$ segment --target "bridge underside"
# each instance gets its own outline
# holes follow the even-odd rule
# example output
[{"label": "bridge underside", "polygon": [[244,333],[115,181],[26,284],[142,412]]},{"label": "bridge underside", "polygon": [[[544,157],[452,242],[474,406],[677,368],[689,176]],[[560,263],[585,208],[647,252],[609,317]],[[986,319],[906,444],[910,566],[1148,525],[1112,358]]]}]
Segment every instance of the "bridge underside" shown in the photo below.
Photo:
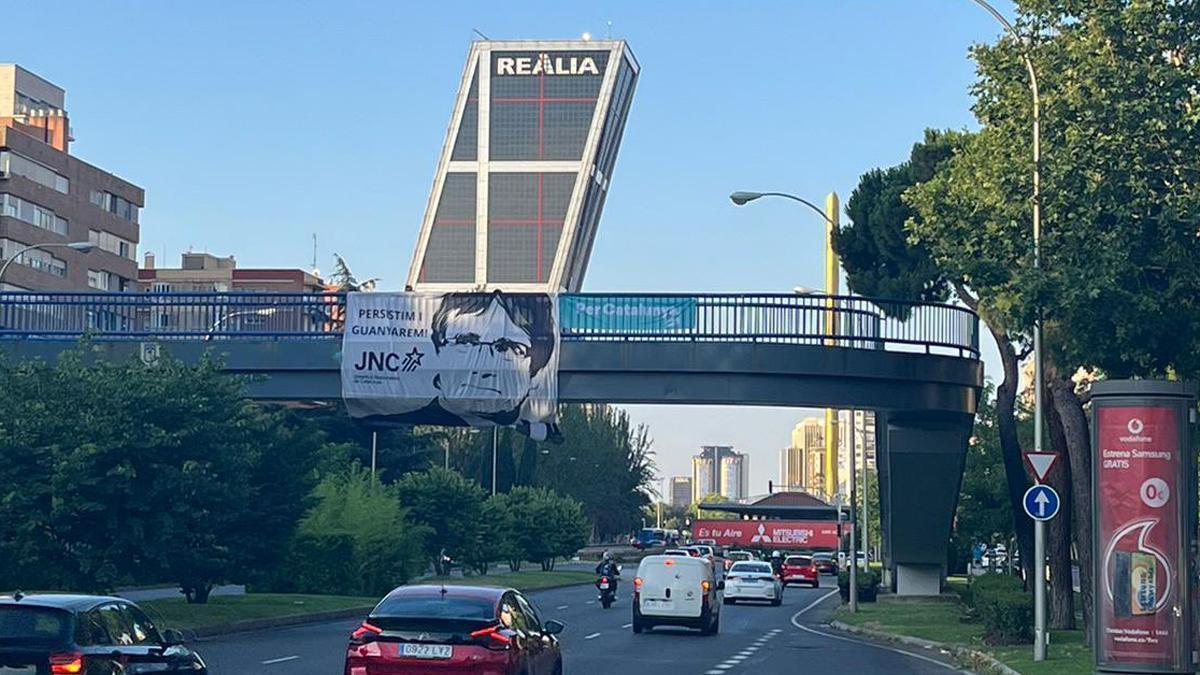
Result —
[{"label": "bridge underside", "polygon": [[[636,404],[696,404],[867,409],[877,411],[877,451],[885,564],[894,573],[896,592],[907,595],[938,594],[946,557],[946,548],[959,491],[967,442],[983,380],[982,364],[978,360],[918,353],[740,341],[720,342],[580,341],[563,341],[560,363],[560,399],[564,401]],[[156,342],[164,354],[193,364],[209,351],[220,356],[227,371],[255,377],[248,385],[249,396],[264,401],[332,401],[341,399],[339,339],[281,340],[244,338],[227,340],[171,339]],[[25,339],[0,342],[0,352],[15,360],[38,358],[50,361],[78,343],[68,340]],[[139,359],[143,343],[128,341],[99,341],[90,343],[94,359]]]}]

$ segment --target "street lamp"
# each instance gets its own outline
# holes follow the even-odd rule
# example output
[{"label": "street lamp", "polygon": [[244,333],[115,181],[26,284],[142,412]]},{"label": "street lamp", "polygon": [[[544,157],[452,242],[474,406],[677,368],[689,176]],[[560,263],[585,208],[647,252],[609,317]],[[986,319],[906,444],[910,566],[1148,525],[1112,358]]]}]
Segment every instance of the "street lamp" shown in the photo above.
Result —
[{"label": "street lamp", "polygon": [[[833,232],[838,226],[838,213],[839,201],[836,193],[829,193],[824,211],[811,201],[789,193],[775,192],[735,191],[728,196],[734,205],[741,206],[764,197],[777,197],[791,200],[801,204],[820,215],[825,222],[825,302],[824,333],[828,336],[825,341],[827,346],[836,346],[835,333],[835,301],[832,296],[838,295],[839,275],[839,261],[832,245]],[[836,411],[826,408],[824,429],[827,448],[825,466],[825,494],[832,499],[836,489]],[[799,295],[809,295],[811,290],[804,287],[796,287],[793,291]]]},{"label": "street lamp", "polygon": [[81,242],[61,243],[45,243],[29,245],[20,249],[0,266],[0,281],[2,281],[5,273],[11,264],[28,252],[34,250],[42,250],[52,248],[67,248],[82,253],[87,253],[94,249],[96,245],[88,241]]},{"label": "street lamp", "polygon": [[[1040,180],[1040,97],[1037,75],[1032,61],[1027,51],[1021,56],[1028,73],[1032,98],[1032,224],[1034,264],[1035,271],[1040,268],[1040,213],[1041,209]],[[1046,657],[1045,544],[1045,522],[1035,520],[1034,565],[1035,607],[1034,628],[1035,638],[1033,659],[1042,662]],[[1043,448],[1043,427],[1042,322],[1040,306],[1035,317],[1033,331],[1034,353],[1034,451],[1041,453]],[[1017,43],[1024,42],[1015,27],[1001,13],[985,0],[972,1],[991,15]]]}]

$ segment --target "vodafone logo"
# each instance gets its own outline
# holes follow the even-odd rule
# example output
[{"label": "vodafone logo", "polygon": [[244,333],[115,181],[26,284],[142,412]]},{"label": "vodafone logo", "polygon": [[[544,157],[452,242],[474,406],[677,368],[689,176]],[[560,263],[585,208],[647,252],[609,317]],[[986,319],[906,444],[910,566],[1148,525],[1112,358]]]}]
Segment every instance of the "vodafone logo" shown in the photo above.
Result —
[{"label": "vodafone logo", "polygon": [[1153,438],[1148,436],[1142,435],[1145,425],[1143,421],[1139,418],[1134,417],[1128,421],[1126,427],[1130,435],[1120,437],[1120,441],[1126,443],[1147,443],[1152,442]]}]

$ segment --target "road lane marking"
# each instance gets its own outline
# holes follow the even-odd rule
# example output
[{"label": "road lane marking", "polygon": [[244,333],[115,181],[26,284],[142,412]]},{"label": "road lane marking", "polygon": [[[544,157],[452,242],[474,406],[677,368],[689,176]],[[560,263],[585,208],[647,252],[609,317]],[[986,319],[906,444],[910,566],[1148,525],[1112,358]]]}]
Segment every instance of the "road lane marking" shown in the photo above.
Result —
[{"label": "road lane marking", "polygon": [[598,637],[602,634],[598,632],[590,634],[584,637],[585,640],[590,640]]},{"label": "road lane marking", "polygon": [[631,628],[633,624],[632,623],[622,624],[621,628],[625,629],[627,628]]},{"label": "road lane marking", "polygon": [[556,608],[556,610],[564,610],[569,608],[569,605],[561,605]]},{"label": "road lane marking", "polygon": [[827,633],[802,625],[799,621],[800,616],[839,592],[834,590],[811,603],[793,615],[790,621],[796,628],[811,634],[819,636],[871,647],[907,656],[933,664],[954,672],[964,672],[942,661],[908,651],[863,640]]},{"label": "road lane marking", "polygon": [[301,657],[297,655],[292,655],[294,656],[290,656],[267,660],[261,661],[262,665],[271,665],[297,660]]}]

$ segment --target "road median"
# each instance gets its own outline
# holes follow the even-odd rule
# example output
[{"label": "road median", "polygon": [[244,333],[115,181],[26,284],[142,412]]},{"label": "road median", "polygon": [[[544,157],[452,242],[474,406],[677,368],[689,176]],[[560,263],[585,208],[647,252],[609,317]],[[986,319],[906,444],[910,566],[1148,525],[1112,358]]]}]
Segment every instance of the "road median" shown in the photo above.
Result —
[{"label": "road median", "polygon": [[[206,604],[189,604],[182,598],[151,600],[139,602],[164,626],[184,631],[189,637],[204,638],[367,616],[379,598],[366,597],[289,594],[249,593],[241,596],[211,596]],[[589,584],[594,581],[594,574],[582,571],[537,571],[508,572],[466,577],[430,578],[418,580],[412,584],[470,585],[508,587],[526,592]]]},{"label": "road median", "polygon": [[835,629],[869,638],[949,653],[962,665],[984,675],[1084,675],[1093,672],[1090,651],[1082,641],[1082,631],[1052,631],[1048,659],[1041,662],[1032,661],[1032,645],[989,645],[984,642],[982,624],[966,619],[961,605],[938,598],[894,603],[862,603],[857,614],[850,613],[846,605],[837,609],[829,626]]}]

